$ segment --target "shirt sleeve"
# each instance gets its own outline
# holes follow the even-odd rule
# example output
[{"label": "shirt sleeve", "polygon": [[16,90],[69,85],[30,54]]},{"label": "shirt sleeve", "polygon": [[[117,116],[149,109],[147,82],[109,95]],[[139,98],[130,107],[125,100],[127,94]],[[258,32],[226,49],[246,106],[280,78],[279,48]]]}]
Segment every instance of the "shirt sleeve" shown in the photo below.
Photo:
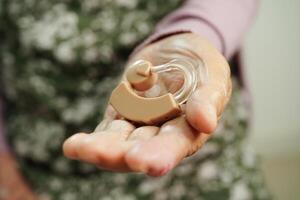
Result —
[{"label": "shirt sleeve", "polygon": [[258,0],[186,0],[181,7],[168,15],[159,22],[153,34],[144,42],[142,46],[160,39],[161,38],[178,33],[185,32],[191,32],[200,34],[208,40],[229,60],[235,52],[240,48],[244,37],[250,26],[255,16],[258,5]]}]

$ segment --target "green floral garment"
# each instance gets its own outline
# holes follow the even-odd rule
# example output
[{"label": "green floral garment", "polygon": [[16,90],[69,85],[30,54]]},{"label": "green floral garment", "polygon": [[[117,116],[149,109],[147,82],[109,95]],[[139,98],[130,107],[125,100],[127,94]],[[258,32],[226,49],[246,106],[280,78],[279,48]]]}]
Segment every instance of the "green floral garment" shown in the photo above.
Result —
[{"label": "green floral garment", "polygon": [[84,1],[74,0],[0,0],[0,35],[1,39],[0,54],[0,73],[2,89],[8,105],[8,134],[11,145],[16,153],[21,164],[21,168],[35,191],[45,200],[71,200],[84,199],[95,200],[171,199],[231,199],[235,200],[266,199],[270,198],[257,167],[257,161],[253,152],[246,141],[248,112],[245,108],[239,85],[235,82],[233,97],[214,136],[200,152],[189,158],[169,174],[161,178],[152,178],[137,174],[122,174],[100,171],[89,165],[69,160],[63,157],[61,150],[62,141],[79,130],[91,131],[99,122],[111,90],[116,84],[125,62],[133,48],[149,35],[158,21],[181,4],[179,0],[138,0],[88,0]]}]

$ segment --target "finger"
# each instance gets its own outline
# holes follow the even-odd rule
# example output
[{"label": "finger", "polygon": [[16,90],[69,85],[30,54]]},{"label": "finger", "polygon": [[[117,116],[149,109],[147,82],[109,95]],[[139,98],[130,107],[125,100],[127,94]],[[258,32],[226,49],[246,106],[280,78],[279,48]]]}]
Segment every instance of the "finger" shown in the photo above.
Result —
[{"label": "finger", "polygon": [[145,126],[138,128],[133,131],[130,135],[128,139],[129,140],[146,140],[151,138],[157,134],[159,129],[158,127],[154,126]]},{"label": "finger", "polygon": [[84,137],[76,137],[69,142],[67,139],[66,144],[71,143],[72,151],[76,156],[76,159],[102,167],[107,169],[114,170],[122,171],[127,169],[124,160],[124,153],[128,150],[130,146],[129,142],[125,141],[129,134],[133,131],[135,127],[127,121],[123,120],[115,120],[110,123],[105,131],[95,133],[87,135]]},{"label": "finger", "polygon": [[164,125],[162,127],[158,134],[150,139],[136,144],[132,146],[132,147],[126,155],[125,159],[128,165],[133,171],[137,171],[146,173],[152,176],[161,176],[167,173],[171,169],[175,167],[178,163],[188,155],[192,153],[196,148],[200,148],[204,142],[208,139],[209,135],[205,134],[200,134],[190,127],[183,117],[181,117],[174,120],[168,122]]},{"label": "finger", "polygon": [[[198,49],[200,54],[203,54],[202,58],[207,67],[207,76],[208,80],[195,91],[192,95],[187,102],[186,111],[187,118],[190,124],[196,129],[201,132],[210,133],[214,131],[217,125],[217,121],[223,111],[225,107],[228,102],[231,95],[231,89],[230,68],[228,64],[224,58],[213,48],[209,47],[211,45],[203,43],[204,47],[208,50],[201,52],[201,49]],[[200,42],[199,40],[194,40]]]},{"label": "finger", "polygon": [[77,148],[78,160],[92,164],[93,164],[100,168],[107,169],[114,171],[127,171],[128,168],[124,161],[124,154],[129,148],[130,143],[120,139],[116,134],[112,134],[105,132],[107,133],[94,134],[82,141],[80,145]]},{"label": "finger", "polygon": [[126,120],[113,120],[111,123],[110,122],[104,132],[106,132],[110,134],[115,136],[118,140],[123,141],[127,139],[131,133],[135,130],[135,126],[131,123]]},{"label": "finger", "polygon": [[97,132],[105,130],[110,123],[114,120],[116,119],[120,119],[121,117],[119,113],[110,105],[108,105],[105,112],[103,119],[97,126],[94,131],[95,132]]},{"label": "finger", "polygon": [[231,92],[231,81],[228,81],[228,83],[216,84],[211,84],[205,85],[197,89],[191,96],[187,101],[186,110],[186,115],[189,122],[194,128],[201,132],[208,133],[213,132],[216,128],[218,119],[219,119],[227,103],[228,103]]},{"label": "finger", "polygon": [[110,119],[106,119],[104,118],[97,126],[93,132],[94,133],[100,132],[105,130],[106,128],[107,130],[108,125],[114,120]]},{"label": "finger", "polygon": [[85,133],[78,133],[73,135],[66,140],[63,145],[63,152],[65,156],[71,159],[77,159],[78,156],[76,151],[77,147],[83,139],[87,137],[89,135]]}]

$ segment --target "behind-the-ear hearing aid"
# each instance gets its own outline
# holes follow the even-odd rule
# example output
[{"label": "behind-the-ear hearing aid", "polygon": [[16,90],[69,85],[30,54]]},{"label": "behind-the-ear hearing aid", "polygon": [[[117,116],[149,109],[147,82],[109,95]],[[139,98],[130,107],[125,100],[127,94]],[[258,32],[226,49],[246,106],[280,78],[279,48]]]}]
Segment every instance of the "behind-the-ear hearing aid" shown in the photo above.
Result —
[{"label": "behind-the-ear hearing aid", "polygon": [[[204,68],[203,62],[181,58],[179,59],[175,59],[161,65],[154,66],[149,61],[143,60],[139,60],[134,63],[127,69],[125,79],[113,91],[110,98],[110,103],[118,113],[126,119],[136,122],[149,125],[158,124],[176,117],[181,114],[182,110],[180,105],[185,103],[200,81],[199,71]],[[159,96],[151,97],[145,97],[148,95],[141,95],[141,93],[145,94],[153,92],[158,87],[158,81],[159,77],[166,73],[171,73],[173,72],[181,73],[184,79],[182,86],[176,91],[172,93],[168,91]]]}]

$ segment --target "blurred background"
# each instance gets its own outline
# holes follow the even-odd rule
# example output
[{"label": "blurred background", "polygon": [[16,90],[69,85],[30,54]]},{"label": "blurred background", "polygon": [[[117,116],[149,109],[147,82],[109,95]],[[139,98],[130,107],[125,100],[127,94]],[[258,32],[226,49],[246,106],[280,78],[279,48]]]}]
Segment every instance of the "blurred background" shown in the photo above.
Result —
[{"label": "blurred background", "polygon": [[260,12],[255,24],[247,38],[246,47],[246,52],[247,70],[251,85],[254,101],[254,119],[252,131],[252,141],[257,151],[262,158],[263,169],[270,189],[273,191],[278,199],[294,200],[299,199],[300,193],[300,119],[299,115],[300,109],[300,24],[298,21],[300,18],[300,0],[291,0],[287,1],[281,0],[262,0],[261,5]]},{"label": "blurred background", "polygon": [[[253,124],[251,138],[252,143],[260,156],[262,161],[262,167],[269,187],[277,199],[288,200],[298,200],[300,196],[300,120],[298,114],[300,111],[300,21],[300,0],[262,0],[258,17],[246,39],[245,48],[245,52],[248,75],[253,96],[254,108]],[[64,54],[63,58],[69,58]]]}]

